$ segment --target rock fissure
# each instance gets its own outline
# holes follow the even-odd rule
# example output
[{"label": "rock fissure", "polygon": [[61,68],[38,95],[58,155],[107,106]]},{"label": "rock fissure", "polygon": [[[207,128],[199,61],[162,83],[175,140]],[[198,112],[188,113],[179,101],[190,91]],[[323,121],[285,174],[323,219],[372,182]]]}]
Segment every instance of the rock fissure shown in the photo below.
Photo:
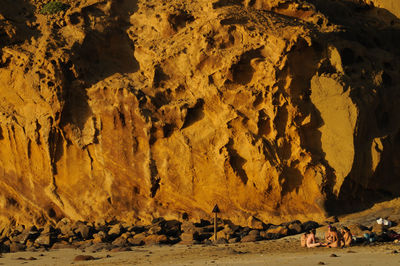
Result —
[{"label": "rock fissure", "polygon": [[[191,220],[209,216],[208,209],[217,204],[234,223],[245,224],[251,213],[264,222],[298,219],[322,219],[329,214],[365,208],[376,202],[399,196],[399,123],[400,119],[398,83],[400,25],[397,6],[393,0],[346,1],[314,0],[194,1],[161,1],[156,5],[143,0],[69,1],[69,9],[53,15],[39,14],[45,2],[36,0],[5,1],[0,10],[0,185],[0,222],[29,223],[55,223],[62,218],[92,220],[115,217],[126,222],[146,221],[158,215],[179,219],[184,213]],[[14,5],[25,9],[19,13]]]}]

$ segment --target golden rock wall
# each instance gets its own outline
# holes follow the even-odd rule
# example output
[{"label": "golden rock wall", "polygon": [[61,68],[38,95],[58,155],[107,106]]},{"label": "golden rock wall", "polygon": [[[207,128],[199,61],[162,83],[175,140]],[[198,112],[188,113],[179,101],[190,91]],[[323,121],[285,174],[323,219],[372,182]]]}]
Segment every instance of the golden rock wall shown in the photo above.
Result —
[{"label": "golden rock wall", "polygon": [[[178,219],[186,212],[191,220],[207,217],[216,202],[222,211],[222,217],[244,225],[252,215],[266,222],[277,222],[294,219],[324,219],[330,212],[351,210],[375,200],[399,195],[400,158],[396,151],[400,146],[398,68],[399,20],[380,16],[376,8],[357,8],[347,2],[315,1],[156,1],[72,1],[69,10],[55,15],[42,15],[38,13],[44,3],[37,1],[7,1],[0,9],[1,40],[0,49],[0,215],[3,223],[44,223],[66,217],[76,220],[114,219],[145,223],[158,216]],[[24,7],[23,13],[14,8],[16,4]],[[341,11],[332,17],[332,9]]]}]

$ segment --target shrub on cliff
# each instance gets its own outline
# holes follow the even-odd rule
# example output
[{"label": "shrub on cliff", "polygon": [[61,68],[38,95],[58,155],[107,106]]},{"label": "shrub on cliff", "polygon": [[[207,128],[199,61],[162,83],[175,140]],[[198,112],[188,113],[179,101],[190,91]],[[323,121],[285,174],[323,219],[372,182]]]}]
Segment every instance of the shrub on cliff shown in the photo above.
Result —
[{"label": "shrub on cliff", "polygon": [[42,14],[47,15],[56,14],[62,11],[66,11],[70,6],[67,4],[57,1],[53,1],[44,5],[40,12]]}]

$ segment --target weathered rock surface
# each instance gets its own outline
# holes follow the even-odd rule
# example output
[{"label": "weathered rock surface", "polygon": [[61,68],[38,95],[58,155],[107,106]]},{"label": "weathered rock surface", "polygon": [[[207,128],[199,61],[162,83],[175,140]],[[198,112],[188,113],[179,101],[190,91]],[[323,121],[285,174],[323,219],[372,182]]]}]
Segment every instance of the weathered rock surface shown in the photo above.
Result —
[{"label": "weathered rock surface", "polygon": [[[55,15],[41,15],[40,10],[47,1],[29,0],[4,0],[0,7],[0,216],[3,225],[10,223],[44,225],[47,221],[55,224],[65,217],[73,221],[95,221],[100,219],[147,223],[160,216],[177,219],[184,216],[192,221],[209,216],[212,208],[217,202],[224,217],[242,225],[250,224],[264,230],[264,224],[300,219],[324,220],[328,212],[351,211],[382,199],[400,196],[400,133],[399,46],[400,42],[399,3],[394,0],[342,1],[319,0],[299,1],[258,0],[168,1],[95,0],[87,1],[70,0],[70,8]],[[176,237],[180,225],[174,224],[168,227],[152,226],[151,236],[128,238],[127,242],[164,242],[169,237]],[[65,221],[58,226],[67,238],[91,238],[89,228],[81,225],[74,234],[72,223]],[[206,240],[208,232],[187,232],[187,241],[195,235]],[[45,245],[51,240],[43,233],[35,242]],[[122,232],[112,228],[113,239]],[[96,241],[103,241],[106,236],[97,234]]]}]

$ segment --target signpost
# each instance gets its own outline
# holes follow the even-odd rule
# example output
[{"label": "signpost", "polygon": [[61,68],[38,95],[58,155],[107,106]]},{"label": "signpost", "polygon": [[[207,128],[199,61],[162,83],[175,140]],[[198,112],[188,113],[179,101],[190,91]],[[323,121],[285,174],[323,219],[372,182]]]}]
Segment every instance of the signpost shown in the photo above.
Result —
[{"label": "signpost", "polygon": [[215,214],[214,219],[214,241],[217,242],[217,217],[218,219],[217,214],[220,213],[220,210],[217,204],[216,204],[213,209],[212,212]]}]

